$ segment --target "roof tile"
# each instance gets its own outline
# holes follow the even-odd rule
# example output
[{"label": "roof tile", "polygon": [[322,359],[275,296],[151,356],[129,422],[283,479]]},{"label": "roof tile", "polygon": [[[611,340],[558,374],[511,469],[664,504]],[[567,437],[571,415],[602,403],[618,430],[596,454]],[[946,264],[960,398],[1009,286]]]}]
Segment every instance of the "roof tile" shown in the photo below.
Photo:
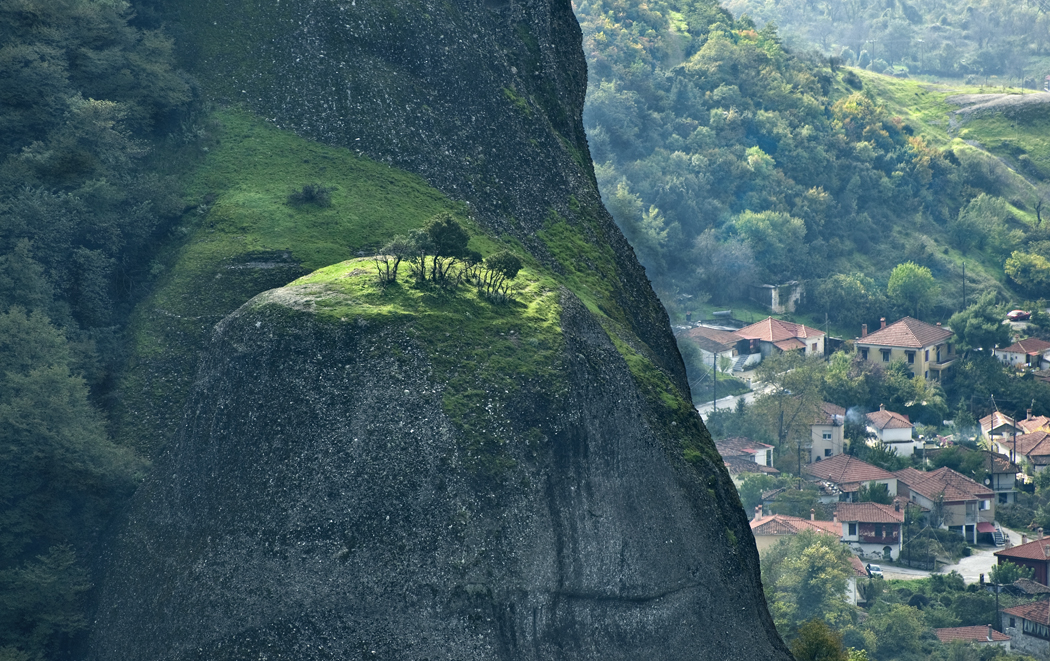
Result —
[{"label": "roof tile", "polygon": [[895,510],[894,506],[870,502],[860,502],[858,503],[839,503],[836,509],[836,517],[840,522],[881,523],[904,523],[904,512]]},{"label": "roof tile", "polygon": [[887,480],[895,478],[893,474],[879,467],[869,464],[849,455],[836,455],[834,457],[810,464],[803,468],[803,472],[812,477],[819,480],[825,480],[840,485],[868,482],[876,480]]},{"label": "roof tile", "polygon": [[[989,642],[1003,642],[1011,640],[1010,636],[994,630],[986,625],[971,626],[934,629],[935,634],[942,643],[949,643],[955,641],[961,641],[974,643]],[[989,631],[991,632],[992,640],[988,640]]]},{"label": "roof tile", "polygon": [[898,480],[912,490],[931,500],[936,500],[943,492],[946,503],[989,499],[995,495],[990,489],[959,473],[947,467],[943,467],[933,471],[925,472],[909,467],[894,473]]},{"label": "roof tile", "polygon": [[869,345],[913,348],[918,349],[942,342],[953,335],[952,331],[944,327],[931,325],[910,317],[905,317],[882,329],[876,331],[857,341],[857,345]]},{"label": "roof tile", "polygon": [[766,319],[738,330],[734,334],[747,339],[756,339],[768,342],[777,342],[794,338],[815,338],[825,335],[824,332],[804,325],[768,317]]}]

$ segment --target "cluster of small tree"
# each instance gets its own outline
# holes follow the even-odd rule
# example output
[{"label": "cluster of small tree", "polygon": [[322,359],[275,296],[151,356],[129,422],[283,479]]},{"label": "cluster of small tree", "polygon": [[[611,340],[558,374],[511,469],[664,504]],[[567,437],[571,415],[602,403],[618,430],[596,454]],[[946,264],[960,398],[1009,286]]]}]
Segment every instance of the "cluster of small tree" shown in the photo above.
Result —
[{"label": "cluster of small tree", "polygon": [[412,276],[417,283],[431,283],[444,286],[457,286],[464,283],[471,284],[491,300],[506,301],[510,284],[522,267],[521,259],[504,249],[485,258],[476,251],[469,249],[469,233],[449,214],[441,214],[427,222],[424,227],[395,237],[381,248],[373,259],[381,284],[394,284],[402,262],[409,264]]}]

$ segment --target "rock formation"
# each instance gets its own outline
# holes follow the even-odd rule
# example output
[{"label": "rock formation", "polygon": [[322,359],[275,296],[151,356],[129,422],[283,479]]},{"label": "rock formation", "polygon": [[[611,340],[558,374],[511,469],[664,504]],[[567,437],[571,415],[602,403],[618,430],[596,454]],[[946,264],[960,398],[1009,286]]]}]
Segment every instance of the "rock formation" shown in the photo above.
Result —
[{"label": "rock formation", "polygon": [[468,203],[483,234],[528,254],[531,278],[510,306],[494,306],[476,295],[377,290],[366,264],[344,263],[257,296],[217,325],[203,356],[177,433],[138,492],[109,554],[91,646],[93,659],[789,659],[762,600],[755,548],[736,494],[688,397],[688,384],[664,314],[631,250],[599,202],[581,122],[586,72],[577,25],[567,1],[274,0],[273,4],[171,0],[168,10],[187,60],[214,99],[238,102],[283,127],[418,174],[448,197]]}]

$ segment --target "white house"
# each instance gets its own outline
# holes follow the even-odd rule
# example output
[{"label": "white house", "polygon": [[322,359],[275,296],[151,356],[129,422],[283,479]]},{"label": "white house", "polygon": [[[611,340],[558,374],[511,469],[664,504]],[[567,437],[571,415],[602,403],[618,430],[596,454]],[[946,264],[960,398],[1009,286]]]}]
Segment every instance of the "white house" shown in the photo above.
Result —
[{"label": "white house", "polygon": [[913,439],[914,426],[910,421],[908,416],[890,411],[886,411],[884,406],[880,406],[880,410],[867,414],[867,428],[875,437],[889,448],[895,448],[899,457],[911,457],[916,449],[921,449],[921,442],[917,439]]},{"label": "white house", "polygon": [[883,560],[896,560],[900,554],[902,542],[902,529],[904,521],[904,514],[898,505],[887,505],[870,502],[857,502],[855,503],[840,503],[836,509],[835,518],[842,524],[842,541],[848,545],[853,553],[861,558]]},{"label": "white house", "polygon": [[821,404],[816,421],[811,425],[811,432],[810,463],[817,462],[843,453],[843,433],[845,417],[845,409],[833,404],[825,402]]},{"label": "white house", "polygon": [[994,350],[994,356],[1001,362],[1012,367],[1029,367],[1033,369],[1050,369],[1050,342],[1036,338],[1027,338],[1005,348]]}]

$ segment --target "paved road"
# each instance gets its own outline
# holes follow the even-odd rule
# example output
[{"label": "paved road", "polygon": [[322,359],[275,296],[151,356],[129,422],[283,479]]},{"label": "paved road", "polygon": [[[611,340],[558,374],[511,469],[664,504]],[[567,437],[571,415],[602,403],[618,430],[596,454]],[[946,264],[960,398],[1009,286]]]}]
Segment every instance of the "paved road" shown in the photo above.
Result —
[{"label": "paved road", "polygon": [[[974,549],[972,555],[962,559],[956,564],[942,567],[938,573],[947,574],[954,570],[961,574],[967,584],[979,582],[982,573],[987,581],[990,568],[998,563],[994,553],[1003,547],[980,546]],[[931,572],[917,569],[881,565],[886,578],[910,580],[929,576]],[[1004,533],[1008,534],[1013,545],[1020,544],[1021,537],[1020,533],[1003,528]]]}]

